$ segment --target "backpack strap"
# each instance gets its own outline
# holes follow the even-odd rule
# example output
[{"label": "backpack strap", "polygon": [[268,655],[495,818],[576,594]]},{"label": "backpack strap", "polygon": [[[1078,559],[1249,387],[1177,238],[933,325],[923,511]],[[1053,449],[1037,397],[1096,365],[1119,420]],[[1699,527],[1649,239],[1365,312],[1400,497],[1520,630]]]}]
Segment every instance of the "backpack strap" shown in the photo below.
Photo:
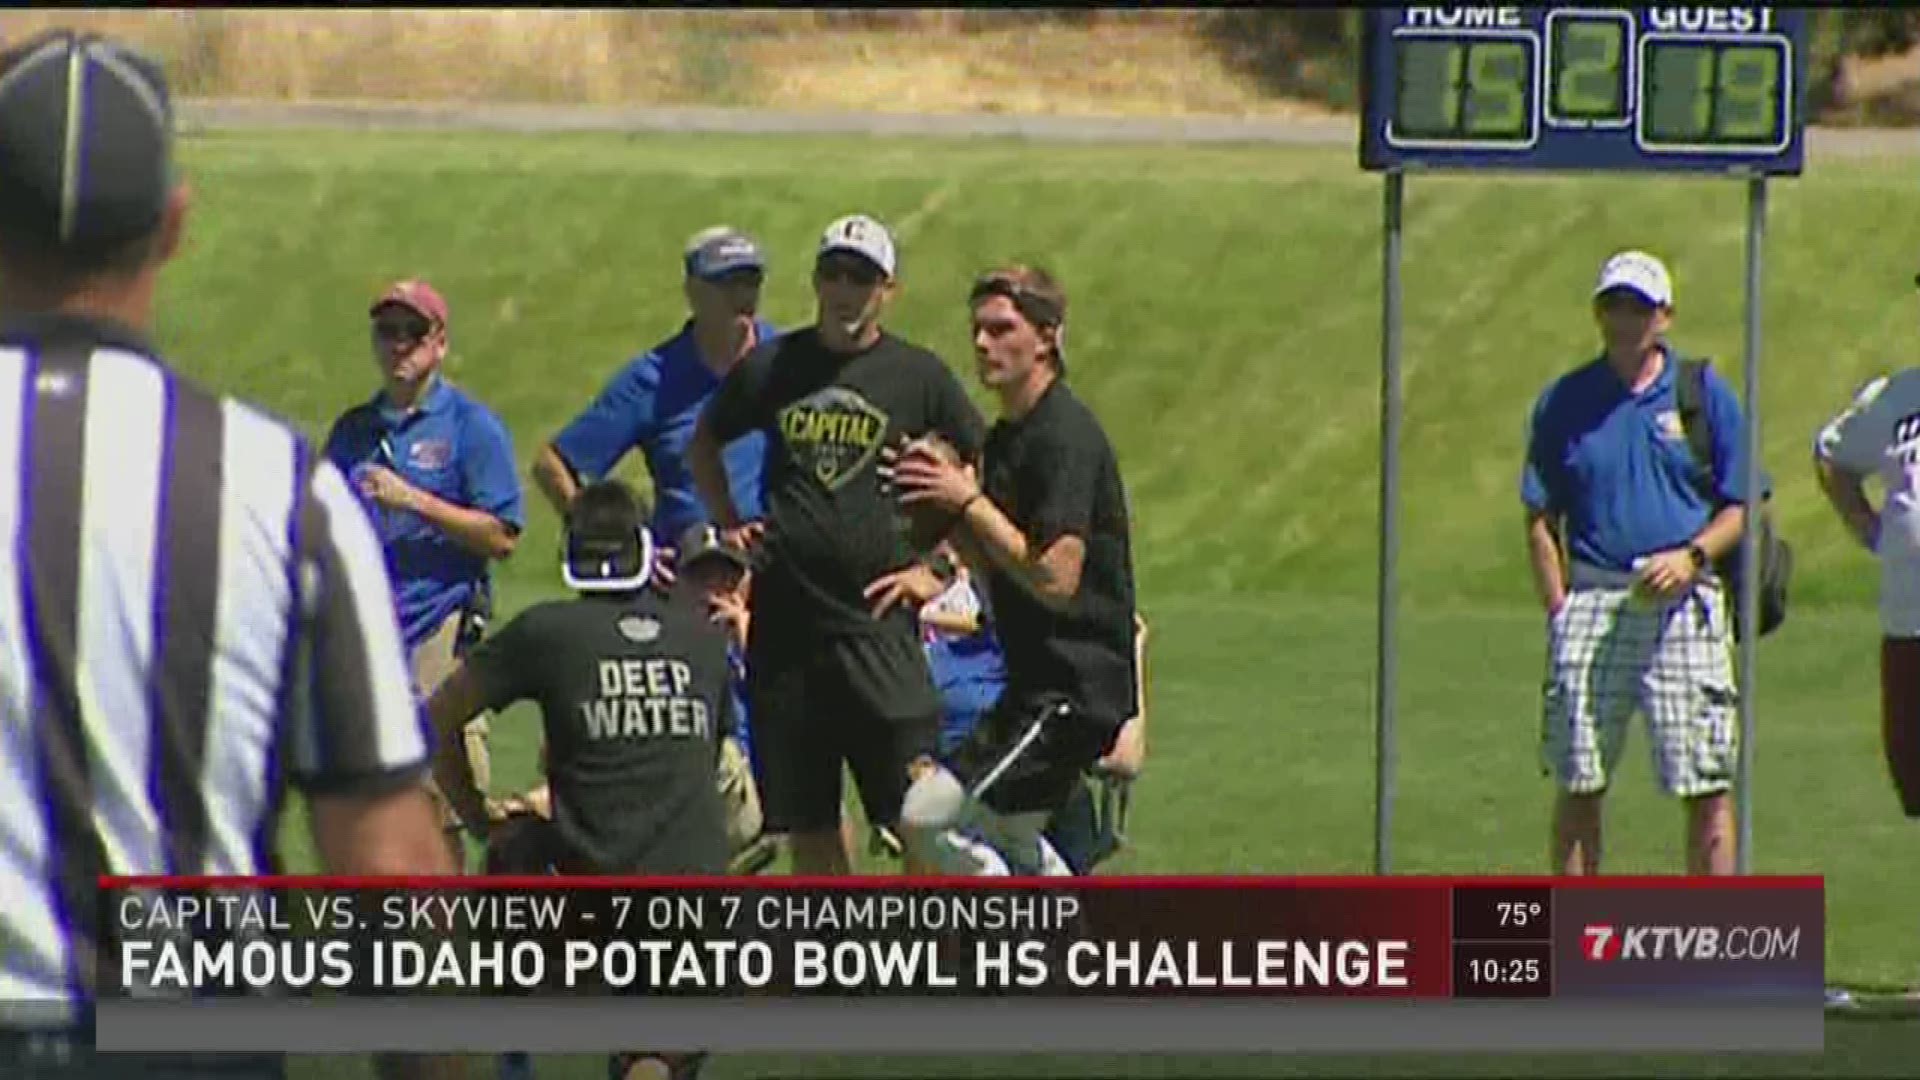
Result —
[{"label": "backpack strap", "polygon": [[1696,485],[1710,502],[1718,504],[1712,472],[1712,422],[1705,404],[1707,395],[1706,372],[1711,361],[1707,359],[1681,359],[1676,376],[1676,399],[1679,418],[1694,457],[1699,466],[1695,475]]}]

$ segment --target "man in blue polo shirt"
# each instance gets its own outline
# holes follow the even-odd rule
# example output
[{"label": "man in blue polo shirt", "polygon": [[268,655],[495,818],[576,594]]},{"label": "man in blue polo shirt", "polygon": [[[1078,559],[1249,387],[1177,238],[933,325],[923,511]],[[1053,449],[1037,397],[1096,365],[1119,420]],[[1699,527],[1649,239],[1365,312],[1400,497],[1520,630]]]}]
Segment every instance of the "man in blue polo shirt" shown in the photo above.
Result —
[{"label": "man in blue polo shirt", "polygon": [[[778,329],[757,316],[766,263],[759,245],[742,231],[723,225],[702,230],[690,239],[683,252],[683,290],[690,314],[677,333],[626,364],[604,385],[595,399],[538,453],[532,470],[536,483],[562,518],[582,485],[607,477],[631,450],[641,451],[654,487],[654,511],[649,528],[662,544],[662,560],[672,560],[670,545],[712,521],[701,500],[686,462],[686,450],[699,416],[728,373],[755,347],[778,336]],[[725,446],[723,460],[734,502],[754,518],[761,514],[765,437],[755,431]],[[755,788],[754,775],[744,754],[726,757],[719,782],[724,792]],[[757,836],[741,846],[742,855],[760,858]],[[671,581],[671,567],[661,566],[661,580]]]},{"label": "man in blue polo shirt", "polygon": [[[758,245],[744,233],[720,225],[693,236],[684,253],[684,291],[691,315],[676,334],[629,362],[606,383],[592,403],[539,452],[533,468],[534,480],[562,516],[582,484],[606,477],[626,454],[637,448],[644,456],[654,489],[653,534],[665,541],[682,536],[688,528],[710,521],[686,463],[685,452],[702,409],[734,366],[758,345],[779,335],[772,325],[756,317],[766,263]],[[733,497],[743,513],[760,514],[765,439],[756,431],[726,446],[724,460]]]},{"label": "man in blue polo shirt", "polygon": [[[495,414],[440,374],[449,347],[447,303],[428,282],[411,280],[397,283],[377,299],[370,309],[373,351],[385,384],[371,399],[346,411],[334,424],[326,440],[324,454],[352,481],[377,529],[387,560],[417,696],[423,701],[454,668],[456,660],[479,636],[490,599],[490,563],[510,556],[524,523],[522,498],[509,434]],[[477,785],[484,791],[489,783],[485,717],[480,717],[465,729]],[[449,830],[460,827],[449,806],[443,807]]]},{"label": "man in blue polo shirt", "polygon": [[1646,713],[1659,785],[1687,805],[1687,869],[1692,874],[1731,874],[1734,866],[1733,816],[1729,796],[1736,764],[1737,728],[1728,593],[1710,568],[1739,543],[1744,524],[1745,467],[1740,406],[1730,387],[1708,367],[1704,406],[1713,428],[1711,502],[1696,487],[1699,472],[1677,409],[1676,374],[1681,356],[1667,344],[1674,294],[1666,266],[1649,254],[1629,250],[1605,262],[1592,298],[1605,352],[1550,384],[1533,408],[1522,486],[1531,563],[1539,598],[1548,615],[1549,672],[1544,691],[1542,749],[1559,788],[1554,817],[1553,870],[1570,875],[1598,873],[1601,849],[1601,802],[1636,707]]}]

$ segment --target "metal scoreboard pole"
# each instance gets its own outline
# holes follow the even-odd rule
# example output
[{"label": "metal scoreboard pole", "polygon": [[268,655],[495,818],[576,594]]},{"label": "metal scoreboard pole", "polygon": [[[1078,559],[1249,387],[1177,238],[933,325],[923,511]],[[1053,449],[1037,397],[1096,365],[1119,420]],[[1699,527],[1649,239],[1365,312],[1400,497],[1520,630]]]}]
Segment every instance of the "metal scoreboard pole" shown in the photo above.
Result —
[{"label": "metal scoreboard pole", "polygon": [[1391,839],[1397,760],[1396,727],[1397,654],[1395,631],[1397,623],[1397,558],[1399,539],[1400,434],[1402,423],[1402,394],[1400,357],[1402,233],[1404,174],[1396,168],[1385,174],[1383,210],[1383,273],[1380,458],[1376,690],[1376,804],[1374,850],[1375,874],[1391,873]]},{"label": "metal scoreboard pole", "polygon": [[1740,540],[1741,562],[1740,624],[1744,629],[1739,646],[1737,687],[1741,734],[1736,782],[1736,871],[1743,876],[1751,871],[1754,740],[1756,735],[1756,680],[1759,613],[1758,595],[1760,576],[1758,534],[1762,500],[1760,366],[1762,330],[1762,257],[1767,199],[1766,177],[1757,173],[1749,176],[1745,279],[1744,382],[1743,393],[1746,517]]}]

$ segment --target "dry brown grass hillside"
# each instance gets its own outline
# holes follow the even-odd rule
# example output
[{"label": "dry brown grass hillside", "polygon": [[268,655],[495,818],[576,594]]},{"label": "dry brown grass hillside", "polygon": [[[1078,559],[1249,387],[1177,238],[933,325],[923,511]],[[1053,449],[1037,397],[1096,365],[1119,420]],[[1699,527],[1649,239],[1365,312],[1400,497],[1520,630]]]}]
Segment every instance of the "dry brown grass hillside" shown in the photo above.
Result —
[{"label": "dry brown grass hillside", "polygon": [[133,40],[165,59],[182,95],[285,100],[495,101],[616,105],[756,105],[795,109],[912,112],[1285,116],[1321,111],[1273,92],[1221,60],[1218,45],[1207,43],[1199,12],[1107,11],[1052,15],[994,11],[796,12],[359,10],[355,11],[211,11],[89,12],[16,11],[0,14],[0,36],[11,38],[57,23],[95,28]]},{"label": "dry brown grass hillside", "polygon": [[[133,40],[164,58],[184,96],[297,101],[386,101],[759,106],[814,111],[1275,117],[1324,115],[1350,93],[1350,73],[1295,59],[1313,52],[1254,12],[1216,7],[1210,10],[1029,9],[796,11],[319,10],[9,11],[0,14],[0,41],[61,23],[102,30]],[[1843,88],[1823,122],[1899,126],[1920,124],[1920,52],[1844,60]],[[1335,11],[1289,16],[1322,35]]]}]

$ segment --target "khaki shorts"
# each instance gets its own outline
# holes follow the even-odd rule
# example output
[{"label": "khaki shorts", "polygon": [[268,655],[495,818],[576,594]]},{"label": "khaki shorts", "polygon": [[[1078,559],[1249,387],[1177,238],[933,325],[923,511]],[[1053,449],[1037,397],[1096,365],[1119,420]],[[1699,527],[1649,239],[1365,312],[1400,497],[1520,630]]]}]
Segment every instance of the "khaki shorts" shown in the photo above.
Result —
[{"label": "khaki shorts", "polygon": [[757,789],[748,758],[740,743],[732,737],[722,739],[716,782],[726,807],[728,839],[732,850],[738,852],[759,838],[763,828],[763,816]]},{"label": "khaki shorts", "polygon": [[[458,665],[456,653],[464,613],[457,612],[443,621],[410,655],[410,671],[416,700],[424,701],[448,678]],[[490,727],[487,717],[483,715],[469,722],[462,730],[474,784],[484,795],[490,788],[490,757],[488,746]],[[454,829],[461,827],[457,816],[436,783],[430,781],[433,797],[440,807],[445,828]]]}]

